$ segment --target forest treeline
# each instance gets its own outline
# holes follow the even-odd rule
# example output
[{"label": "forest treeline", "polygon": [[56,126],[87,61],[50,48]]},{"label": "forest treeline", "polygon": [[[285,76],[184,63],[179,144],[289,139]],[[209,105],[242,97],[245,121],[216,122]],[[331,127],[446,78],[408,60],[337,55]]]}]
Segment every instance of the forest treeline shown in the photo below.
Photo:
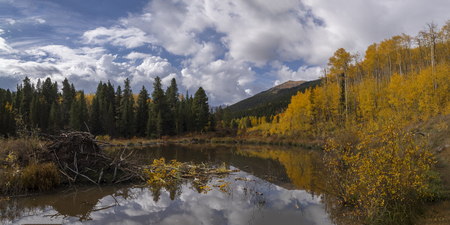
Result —
[{"label": "forest treeline", "polygon": [[135,136],[142,137],[159,138],[163,136],[179,134],[185,132],[200,132],[213,131],[218,127],[231,127],[231,116],[229,110],[224,110],[220,107],[214,112],[209,105],[207,96],[203,88],[199,87],[194,96],[179,94],[176,79],[171,79],[171,85],[164,91],[159,77],[155,78],[151,95],[144,86],[137,95],[132,92],[129,78],[124,80],[123,90],[120,85],[116,88],[109,82],[100,82],[95,93],[85,94],[83,90],[77,90],[66,78],[62,83],[62,87],[59,93],[58,84],[49,78],[42,82],[39,78],[36,84],[31,83],[30,79],[26,77],[21,84],[17,84],[17,91],[5,90],[0,88],[0,136],[14,136],[17,130],[36,128],[49,133],[57,131],[70,129],[80,131],[88,131],[95,135],[107,135],[115,137],[131,138]]},{"label": "forest treeline", "polygon": [[390,121],[396,121],[399,125],[418,121],[422,121],[439,114],[450,114],[450,20],[440,30],[435,23],[427,24],[427,28],[421,31],[414,37],[404,34],[399,35],[368,46],[363,59],[358,53],[351,53],[342,48],[338,49],[329,59],[328,66],[323,69],[321,85],[311,88],[292,97],[291,102],[286,111],[276,115],[270,124],[259,118],[249,117],[258,127],[253,129],[267,135],[279,134],[284,135],[293,135],[306,137],[328,135],[340,130],[350,124],[357,124],[369,130],[376,130]]}]

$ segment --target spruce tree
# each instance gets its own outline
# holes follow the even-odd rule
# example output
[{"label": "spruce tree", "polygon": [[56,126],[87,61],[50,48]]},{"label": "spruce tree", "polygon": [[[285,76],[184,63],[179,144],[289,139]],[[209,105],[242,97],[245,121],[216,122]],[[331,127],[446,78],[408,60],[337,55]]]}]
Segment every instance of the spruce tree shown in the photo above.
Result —
[{"label": "spruce tree", "polygon": [[[148,118],[156,121],[155,125],[157,126],[161,125],[160,129],[160,133],[158,133],[159,136],[169,134],[169,130],[171,127],[169,123],[168,122],[168,118],[170,115],[170,110],[168,106],[166,97],[163,90],[162,91],[161,79],[157,76],[153,85],[154,91],[153,89],[152,96],[152,103],[153,107],[149,108],[154,111],[149,114],[153,116],[153,118]],[[158,119],[159,115],[161,117],[159,121]]]},{"label": "spruce tree", "polygon": [[54,101],[52,104],[49,116],[49,120],[48,129],[52,130],[59,129],[61,124],[61,120],[60,107],[57,101]]},{"label": "spruce tree", "polygon": [[113,106],[116,111],[115,112],[115,117],[116,123],[115,127],[116,127],[118,133],[122,133],[121,132],[120,128],[121,129],[120,125],[122,117],[122,107],[119,106],[121,106],[122,96],[122,92],[120,84],[117,88],[117,90],[115,96],[115,105]]},{"label": "spruce tree", "polygon": [[115,132],[115,117],[114,119],[115,112],[113,108],[113,104],[112,101],[109,105],[105,121],[105,130],[107,134],[111,137],[114,136]]},{"label": "spruce tree", "polygon": [[65,78],[65,79],[62,83],[63,87],[62,88],[62,93],[61,112],[61,122],[63,126],[67,126],[69,124],[70,112],[72,103],[75,96],[75,92],[74,90],[69,83],[67,78]]},{"label": "spruce tree", "polygon": [[197,132],[204,130],[208,122],[209,118],[209,111],[208,98],[203,88],[201,87],[200,86],[194,96],[194,102],[193,106],[195,118]]},{"label": "spruce tree", "polygon": [[120,128],[122,136],[126,138],[131,138],[134,134],[134,99],[132,95],[132,91],[130,85],[130,81],[128,77],[124,82],[125,83],[122,98],[120,102],[120,106],[122,113],[119,124],[120,124]]},{"label": "spruce tree", "polygon": [[224,127],[228,127],[229,128],[231,124],[230,125],[231,121],[231,113],[229,108],[228,105],[225,109],[225,110],[223,118]]},{"label": "spruce tree", "polygon": [[20,109],[19,113],[23,116],[23,120],[25,124],[29,124],[31,122],[29,113],[30,113],[31,102],[32,102],[34,94],[34,91],[29,78],[28,77],[24,77],[26,78],[23,80],[22,99],[21,97]]},{"label": "spruce tree", "polygon": [[209,124],[209,131],[213,131],[213,133],[216,129],[216,117],[214,113],[213,109],[212,107],[210,111]]},{"label": "spruce tree", "polygon": [[223,118],[223,110],[221,106],[219,106],[216,111],[215,115],[216,119],[216,123],[218,128],[222,128],[223,126],[222,122]]},{"label": "spruce tree", "polygon": [[136,133],[143,137],[146,135],[147,124],[149,116],[149,108],[148,104],[149,100],[149,95],[147,91],[144,86],[143,86],[138,96],[135,125],[136,129]]},{"label": "spruce tree", "polygon": [[83,131],[87,131],[86,123],[87,125],[89,121],[89,116],[86,101],[84,91],[80,91],[79,94],[79,102],[78,100],[79,108],[79,112],[80,130]]},{"label": "spruce tree", "polygon": [[104,134],[104,132],[101,121],[100,120],[101,115],[106,115],[104,114],[100,114],[100,107],[99,98],[96,96],[95,96],[92,101],[91,110],[90,108],[89,124],[90,132],[95,135]]},{"label": "spruce tree", "polygon": [[75,130],[79,131],[81,128],[80,126],[79,105],[76,99],[77,98],[74,98],[71,105],[70,109],[69,118],[69,127]]},{"label": "spruce tree", "polygon": [[155,122],[156,120],[155,115],[154,106],[153,102],[150,102],[150,104],[148,104],[149,109],[148,110],[149,113],[148,116],[147,124],[146,133],[149,138],[155,138],[156,136],[156,127]]}]

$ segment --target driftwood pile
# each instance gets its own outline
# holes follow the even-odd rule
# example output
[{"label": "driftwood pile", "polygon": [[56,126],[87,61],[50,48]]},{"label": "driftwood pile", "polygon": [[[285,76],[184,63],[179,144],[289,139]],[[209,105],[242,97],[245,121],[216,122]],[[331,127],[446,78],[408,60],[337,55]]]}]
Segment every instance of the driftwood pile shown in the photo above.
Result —
[{"label": "driftwood pile", "polygon": [[67,180],[69,184],[73,184],[80,180],[88,181],[98,185],[105,183],[116,184],[121,182],[139,179],[145,181],[141,173],[142,169],[137,165],[130,163],[126,158],[132,154],[126,147],[122,151],[117,157],[113,157],[104,152],[97,144],[93,134],[85,132],[72,132],[68,133],[62,133],[58,136],[50,135],[46,137],[50,142],[45,146],[50,152],[53,162],[58,168],[60,172]]}]

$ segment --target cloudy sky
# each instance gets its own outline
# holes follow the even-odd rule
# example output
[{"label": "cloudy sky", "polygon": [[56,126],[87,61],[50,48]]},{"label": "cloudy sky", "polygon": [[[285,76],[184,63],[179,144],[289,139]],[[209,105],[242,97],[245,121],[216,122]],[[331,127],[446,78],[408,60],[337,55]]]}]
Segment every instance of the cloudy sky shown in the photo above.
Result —
[{"label": "cloudy sky", "polygon": [[131,79],[133,92],[138,93],[143,84],[151,93],[153,80],[158,75],[167,86],[172,78],[176,78],[181,94],[188,90],[191,95],[201,86],[205,89],[212,105],[231,104],[288,80],[309,80],[316,79],[332,54],[341,47],[353,53],[359,52],[363,56],[368,45],[402,33],[414,36],[429,22],[433,21],[441,27],[449,18],[450,1],[444,0],[282,0],[126,0],[120,0],[0,0],[0,87],[15,90],[15,86],[27,75],[34,81],[48,77],[60,82],[66,77],[79,89],[84,89],[86,93],[94,92],[99,81],[111,81],[117,88],[127,76]]}]

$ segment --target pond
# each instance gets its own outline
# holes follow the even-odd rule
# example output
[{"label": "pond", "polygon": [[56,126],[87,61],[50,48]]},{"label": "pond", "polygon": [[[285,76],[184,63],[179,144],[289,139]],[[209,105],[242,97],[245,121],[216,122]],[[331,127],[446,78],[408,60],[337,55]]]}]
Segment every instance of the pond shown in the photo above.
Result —
[{"label": "pond", "polygon": [[[211,190],[204,194],[196,185],[186,182],[171,188],[158,188],[141,185],[133,185],[66,187],[40,195],[13,199],[0,203],[0,221],[4,224],[197,224],[333,224],[326,210],[327,204],[323,203],[325,180],[321,167],[320,153],[313,151],[296,148],[263,146],[234,146],[201,144],[183,145],[160,144],[156,146],[135,148],[134,160],[142,164],[149,164],[163,156],[167,161],[174,159],[180,162],[211,163],[217,166],[225,164],[227,168],[241,170],[223,177],[214,177],[208,180]],[[220,189],[219,184],[228,184]]]}]

